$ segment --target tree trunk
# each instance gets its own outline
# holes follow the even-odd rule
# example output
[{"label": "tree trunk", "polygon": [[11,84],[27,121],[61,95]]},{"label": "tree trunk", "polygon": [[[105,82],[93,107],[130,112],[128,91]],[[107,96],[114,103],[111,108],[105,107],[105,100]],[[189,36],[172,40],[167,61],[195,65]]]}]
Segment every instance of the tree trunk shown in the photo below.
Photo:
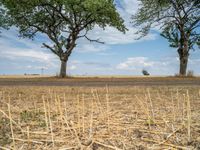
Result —
[{"label": "tree trunk", "polygon": [[67,65],[66,67],[67,63],[67,60],[61,60],[61,64],[60,73],[60,77],[62,78],[66,77],[66,69]]},{"label": "tree trunk", "polygon": [[188,39],[189,38],[185,37],[185,34],[182,28],[181,33],[180,46],[178,50],[180,62],[180,66],[179,75],[182,76],[186,76],[187,71],[187,67],[189,54]]},{"label": "tree trunk", "polygon": [[188,58],[187,54],[186,56],[180,56],[180,68],[179,75],[182,76],[186,76],[187,70]]},{"label": "tree trunk", "polygon": [[188,46],[188,42],[186,39],[183,43],[183,47],[182,45],[180,49],[179,47],[178,53],[179,53],[180,64],[180,68],[179,75],[182,76],[186,76],[187,70],[188,59],[189,55]]}]

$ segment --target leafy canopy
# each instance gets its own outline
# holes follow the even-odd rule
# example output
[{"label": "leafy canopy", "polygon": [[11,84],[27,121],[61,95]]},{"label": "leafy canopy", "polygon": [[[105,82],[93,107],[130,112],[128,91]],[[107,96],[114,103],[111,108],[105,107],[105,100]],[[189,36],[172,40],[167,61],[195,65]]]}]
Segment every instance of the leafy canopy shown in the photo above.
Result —
[{"label": "leafy canopy", "polygon": [[117,12],[113,0],[0,0],[8,11],[8,15],[13,19],[13,24],[18,27],[20,31],[20,35],[24,37],[33,38],[38,32],[46,34],[49,38],[55,45],[51,46],[44,44],[44,46],[48,48],[60,57],[63,54],[70,55],[72,50],[76,45],[76,40],[80,38],[84,37],[91,41],[99,41],[97,40],[92,40],[87,37],[88,31],[92,30],[96,25],[104,29],[107,26],[111,26],[117,28],[119,31],[124,32],[126,31],[123,20]]},{"label": "leafy canopy", "polygon": [[9,17],[6,15],[6,11],[1,2],[1,0],[0,1],[0,30],[2,28],[7,29],[8,29],[8,28],[10,25],[9,21]]},{"label": "leafy canopy", "polygon": [[[175,47],[179,47],[182,41],[180,40],[183,38],[187,38],[187,39],[189,43],[189,49],[192,49],[195,44],[200,45],[200,0],[140,0],[141,4],[139,10],[136,15],[135,14],[132,18],[135,26],[142,26],[142,30],[138,31],[141,32],[143,36],[147,35],[151,28],[157,26],[159,26],[162,32],[161,35],[168,39],[170,43],[170,46]],[[180,37],[183,36],[185,37]]]}]

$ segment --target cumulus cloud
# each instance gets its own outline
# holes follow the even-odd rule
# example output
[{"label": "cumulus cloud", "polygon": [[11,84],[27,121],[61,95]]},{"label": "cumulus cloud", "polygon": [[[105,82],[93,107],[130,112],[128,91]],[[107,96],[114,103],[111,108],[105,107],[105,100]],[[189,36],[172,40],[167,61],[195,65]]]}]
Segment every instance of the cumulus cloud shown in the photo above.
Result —
[{"label": "cumulus cloud", "polygon": [[124,33],[118,31],[118,30],[112,27],[106,27],[105,30],[102,29],[98,27],[97,27],[87,35],[93,39],[99,39],[109,45],[125,44],[129,44],[139,42],[150,40],[155,40],[157,37],[157,35],[152,33],[143,38],[139,40],[137,39],[141,36],[137,34],[136,35],[137,30],[136,28],[128,27],[127,26],[128,30],[125,35]]},{"label": "cumulus cloud", "polygon": [[130,17],[130,16],[135,14],[137,11],[139,7],[140,2],[137,0],[116,0],[116,3],[118,7],[117,8],[120,13],[123,17],[123,18]]},{"label": "cumulus cloud", "polygon": [[[69,62],[69,66],[73,66],[75,68],[71,69],[70,68],[72,67],[69,67],[69,69],[70,73],[74,74],[85,75],[104,75],[108,74],[113,73],[113,69],[114,67],[109,63],[103,62],[96,60],[98,61],[87,61],[77,60],[73,60]],[[81,69],[81,73],[80,71]]]},{"label": "cumulus cloud", "polygon": [[71,61],[70,64],[72,66],[74,66],[74,68],[88,67],[92,67],[93,69],[93,67],[98,68],[107,68],[112,66],[108,63],[101,62],[95,61]]},{"label": "cumulus cloud", "polygon": [[15,62],[16,62],[15,65],[18,62],[22,62],[32,63],[31,65],[29,64],[30,65],[21,64],[22,67],[29,69],[38,68],[38,66],[34,66],[34,62],[35,63],[41,62],[41,66],[50,68],[51,67],[56,67],[56,62],[55,64],[56,59],[57,59],[55,55],[54,55],[50,52],[48,50],[46,51],[40,47],[42,46],[36,42],[26,39],[21,39],[17,38],[17,33],[15,29],[11,29],[13,30],[8,31],[5,33],[3,33],[0,42],[0,57],[5,59],[3,60],[6,61],[12,60],[10,61]]},{"label": "cumulus cloud", "polygon": [[195,65],[200,63],[200,59],[189,59],[190,66],[191,65]]},{"label": "cumulus cloud", "polygon": [[117,69],[128,70],[135,70],[140,69],[144,67],[152,67],[156,64],[155,63],[154,61],[150,61],[147,57],[130,57],[132,58],[128,58],[125,62],[120,63],[117,67]]},{"label": "cumulus cloud", "polygon": [[170,58],[172,57],[166,58],[161,58],[158,60],[151,60],[150,58],[146,57],[132,57],[128,58],[123,62],[119,63],[116,67],[116,69],[129,72],[134,72],[134,74],[141,74],[141,72],[143,69],[147,69],[151,74],[156,75],[171,75],[177,72],[178,68],[178,61],[176,57]]},{"label": "cumulus cloud", "polygon": [[71,65],[67,68],[70,70],[76,70],[77,68],[78,67],[74,65]]},{"label": "cumulus cloud", "polygon": [[109,46],[101,44],[96,44],[84,43],[86,44],[82,43],[84,44],[79,44],[78,47],[75,48],[76,53],[77,52],[84,53],[89,53],[87,52],[91,53],[92,51],[92,53],[101,52],[105,51],[109,49]]}]

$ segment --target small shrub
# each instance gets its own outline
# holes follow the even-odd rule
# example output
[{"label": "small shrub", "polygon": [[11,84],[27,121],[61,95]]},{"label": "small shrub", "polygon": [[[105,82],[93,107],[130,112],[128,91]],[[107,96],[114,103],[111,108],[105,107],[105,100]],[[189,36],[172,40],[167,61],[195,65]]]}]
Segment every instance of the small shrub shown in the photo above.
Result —
[{"label": "small shrub", "polygon": [[43,118],[43,112],[40,112],[30,111],[25,110],[20,113],[20,118],[22,122],[28,123],[29,121],[33,121],[38,123],[40,127],[42,127],[46,126],[45,122]]},{"label": "small shrub", "polygon": [[23,122],[27,122],[33,120],[31,119],[35,119],[37,116],[37,114],[33,112],[25,110],[26,111],[21,112],[20,114],[20,118]]},{"label": "small shrub", "polygon": [[142,72],[144,76],[149,76],[150,75],[148,71],[143,69]]}]

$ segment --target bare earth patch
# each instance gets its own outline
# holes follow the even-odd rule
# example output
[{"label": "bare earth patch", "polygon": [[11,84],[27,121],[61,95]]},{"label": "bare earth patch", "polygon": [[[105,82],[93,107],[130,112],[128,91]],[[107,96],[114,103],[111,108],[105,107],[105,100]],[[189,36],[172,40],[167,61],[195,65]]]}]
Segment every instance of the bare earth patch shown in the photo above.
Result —
[{"label": "bare earth patch", "polygon": [[22,76],[22,77],[18,76],[14,77],[10,77],[4,76],[6,77],[1,76],[3,77],[0,77],[0,86],[68,86],[73,87],[71,86],[78,87],[84,87],[82,86],[89,87],[105,87],[106,85],[111,86],[173,86],[200,86],[200,77],[193,77],[189,78],[189,77],[184,78],[180,77],[103,77],[78,77],[64,78],[62,79],[54,77],[39,77],[41,76],[35,77],[27,76],[26,78]]},{"label": "bare earth patch", "polygon": [[67,150],[90,149],[95,150],[124,149],[128,150],[153,149],[200,149],[200,87],[175,87],[171,86],[153,87],[133,86],[135,87],[100,87],[96,88],[84,87],[32,87],[0,87],[0,94],[0,149],[10,149],[33,150],[37,149],[48,150]]}]

